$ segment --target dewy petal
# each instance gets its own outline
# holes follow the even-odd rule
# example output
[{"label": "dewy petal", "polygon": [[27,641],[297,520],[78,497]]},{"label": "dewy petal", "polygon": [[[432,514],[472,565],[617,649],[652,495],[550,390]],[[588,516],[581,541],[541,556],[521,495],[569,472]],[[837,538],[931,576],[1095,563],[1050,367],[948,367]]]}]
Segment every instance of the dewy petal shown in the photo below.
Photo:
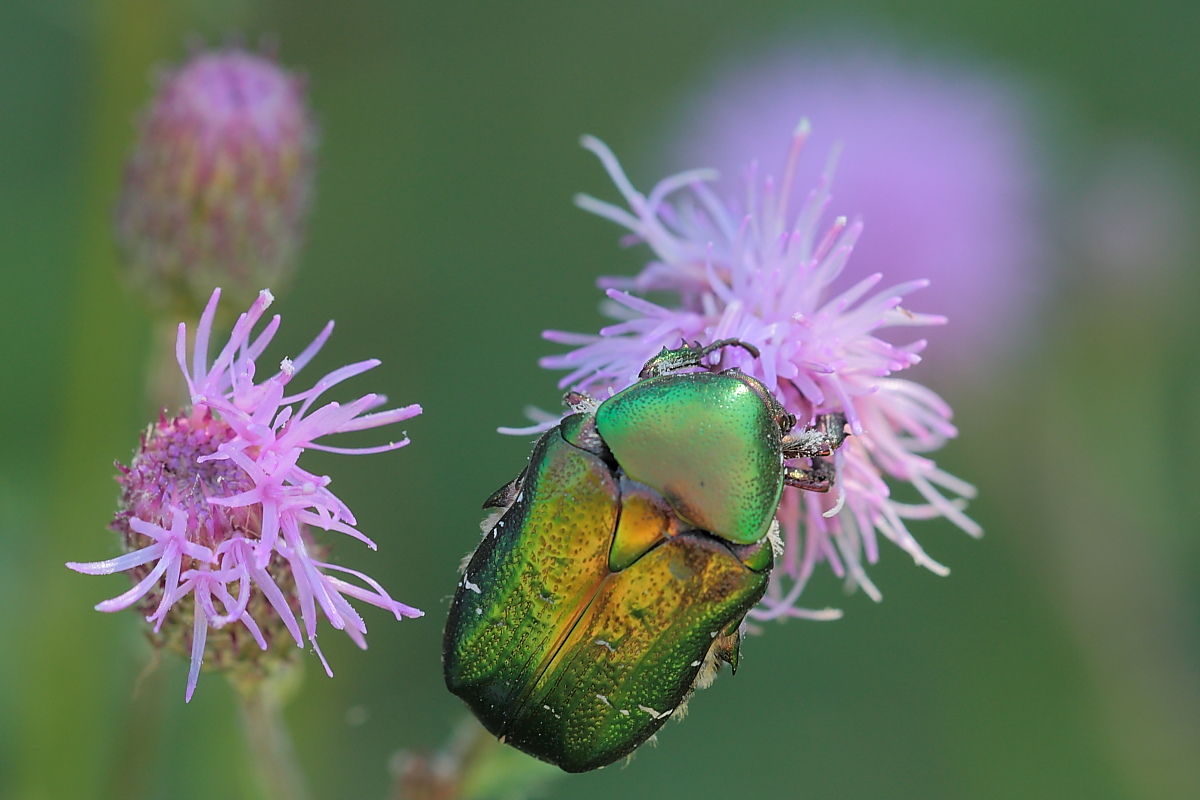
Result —
[{"label": "dewy petal", "polygon": [[213,363],[208,373],[206,381],[216,391],[223,391],[232,386],[233,374],[238,366],[235,361],[238,351],[246,342],[254,326],[275,299],[269,290],[263,290],[248,310],[239,316],[228,341]]},{"label": "dewy petal", "polygon": [[416,416],[422,413],[422,407],[418,404],[411,404],[403,407],[364,415],[342,426],[338,432],[346,432],[367,429],[406,420]]},{"label": "dewy petal", "polygon": [[[377,546],[374,541],[353,527],[329,516],[308,511],[295,511],[295,517],[299,522],[326,530],[337,531],[348,535],[364,543],[372,550],[377,550]],[[318,507],[317,511],[325,510]]]},{"label": "dewy petal", "polygon": [[104,612],[115,612],[129,607],[142,598],[155,585],[166,570],[170,562],[169,555],[160,559],[158,563],[150,573],[132,588],[118,596],[102,602],[95,606],[96,610]]},{"label": "dewy petal", "polygon": [[185,695],[185,702],[190,702],[198,681],[198,677],[203,658],[208,626],[204,613],[198,603],[194,607],[193,634],[190,663]]},{"label": "dewy petal", "polygon": [[207,356],[212,327],[221,292],[219,286],[213,292],[203,312],[198,325],[194,347],[193,368],[190,376],[185,366],[182,352],[185,348],[186,338],[186,326],[180,322],[177,344],[177,354],[180,360],[180,367],[188,381],[191,394],[195,394],[195,384],[199,383],[208,372],[207,361]]},{"label": "dewy petal", "polygon": [[540,434],[558,425],[561,419],[555,418],[524,427],[517,427],[503,426],[497,427],[497,432],[506,435],[515,435],[520,436]]},{"label": "dewy petal", "polygon": [[149,562],[160,557],[165,547],[162,543],[157,542],[144,548],[107,560],[95,562],[67,562],[66,566],[71,569],[84,574],[101,575],[124,571]]},{"label": "dewy petal", "polygon": [[292,636],[298,647],[303,647],[303,636],[296,619],[285,596],[264,568],[256,566],[252,556],[245,561],[247,568],[257,587],[261,590]]},{"label": "dewy petal", "polygon": [[[941,471],[925,454],[957,435],[948,405],[926,388],[891,375],[917,363],[924,343],[895,346],[877,336],[884,326],[941,324],[944,318],[900,308],[908,295],[928,285],[925,280],[908,281],[871,294],[882,278],[876,274],[847,286],[837,285],[864,225],[843,216],[822,231],[819,220],[829,207],[836,152],[831,156],[818,183],[791,217],[788,208],[796,166],[809,130],[804,123],[794,132],[782,183],[759,182],[751,170],[743,208],[722,204],[703,182],[707,174],[690,172],[664,180],[646,198],[634,187],[607,146],[588,136],[582,144],[598,156],[628,207],[619,207],[583,195],[576,204],[625,228],[654,252],[636,278],[600,278],[609,299],[604,311],[618,321],[595,334],[546,331],[543,337],[576,349],[540,359],[541,366],[568,371],[559,386],[599,396],[634,383],[642,364],[661,347],[735,337],[759,347],[758,360],[734,352],[723,356],[721,367],[736,366],[762,381],[803,424],[810,424],[818,414],[845,413],[852,435],[833,460],[838,490],[828,496],[785,500],[779,511],[789,549],[761,608],[750,615],[758,619],[795,616],[829,617],[828,611],[808,611],[797,605],[814,566],[823,563],[874,598],[880,596],[864,570],[878,559],[877,535],[890,539],[932,571],[944,569],[918,546],[902,520],[943,516],[974,536],[980,529],[963,511],[974,487]],[[891,499],[888,482],[910,482],[925,502],[917,507]],[[501,429],[507,433],[531,434],[555,423],[540,419],[537,427]],[[641,295],[650,289],[656,293],[654,303]]]},{"label": "dewy petal", "polygon": [[160,630],[168,612],[173,605],[182,595],[180,588],[180,574],[182,566],[180,559],[173,559],[169,562],[166,574],[166,578],[163,585],[163,595],[158,607],[146,620],[155,623],[154,629],[156,633]]},{"label": "dewy petal", "polygon": [[381,453],[395,450],[408,445],[411,441],[407,438],[404,439],[373,447],[350,448],[316,444],[310,444],[310,449],[337,454],[354,455],[361,455]]},{"label": "dewy petal", "polygon": [[366,583],[375,590],[374,594],[328,575],[329,580],[341,587],[343,591],[357,598],[394,612],[397,618],[408,617],[413,618],[423,616],[423,611],[393,600],[378,582],[361,572],[348,568],[324,562],[314,562],[319,568],[337,571],[353,575]]},{"label": "dewy petal", "polygon": [[253,342],[247,347],[244,358],[248,360],[251,364],[259,357],[273,339],[281,323],[281,316],[276,313],[264,329]]},{"label": "dewy petal", "polygon": [[297,373],[305,367],[317,354],[322,348],[333,332],[335,324],[332,320],[327,323],[325,327],[301,353],[299,356],[292,360],[292,367],[293,373]]},{"label": "dewy petal", "polygon": [[377,359],[370,359],[344,366],[328,374],[322,378],[309,390],[284,399],[290,403],[303,399],[303,403],[297,415],[302,418],[314,401],[327,390],[344,381],[377,367],[381,362]]}]

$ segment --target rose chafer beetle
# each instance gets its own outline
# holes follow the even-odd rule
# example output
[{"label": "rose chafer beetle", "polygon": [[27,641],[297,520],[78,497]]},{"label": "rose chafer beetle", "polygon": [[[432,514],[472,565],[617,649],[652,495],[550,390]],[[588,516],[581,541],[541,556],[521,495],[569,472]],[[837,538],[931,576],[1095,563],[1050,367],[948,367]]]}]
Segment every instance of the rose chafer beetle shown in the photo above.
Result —
[{"label": "rose chafer beetle", "polygon": [[[756,348],[737,339],[663,350],[643,366],[639,382],[599,403],[573,392],[565,400],[576,411],[538,439],[524,472],[485,501],[494,512],[485,523],[483,540],[466,563],[449,614],[442,645],[446,686],[464,700],[489,731],[520,750],[574,773],[602,767],[634,751],[680,709],[695,688],[709,684],[724,661],[737,670],[742,619],[765,593],[773,560],[776,512],[785,485],[826,492],[834,476],[825,458],[845,439],[841,414],[818,416],[815,426],[793,433],[796,421],[758,380],[738,370],[696,371],[710,354],[735,345],[758,357]],[[811,470],[785,465],[794,458],[811,458]]]}]

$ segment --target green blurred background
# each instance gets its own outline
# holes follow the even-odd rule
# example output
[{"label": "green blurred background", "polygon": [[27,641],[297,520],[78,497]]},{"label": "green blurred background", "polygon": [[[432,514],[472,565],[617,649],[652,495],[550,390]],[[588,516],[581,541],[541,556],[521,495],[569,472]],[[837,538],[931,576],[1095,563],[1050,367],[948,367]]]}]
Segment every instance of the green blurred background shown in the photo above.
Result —
[{"label": "green blurred background", "polygon": [[368,609],[369,652],[334,634],[321,639],[337,677],[326,680],[314,658],[288,716],[317,798],[385,798],[393,752],[440,746],[463,712],[441,684],[440,633],[460,557],[475,543],[480,500],[513,475],[528,454],[528,439],[497,436],[495,426],[520,424],[524,404],[557,405],[556,376],[536,368],[542,328],[590,329],[599,325],[595,276],[636,270],[639,254],[617,251],[615,228],[572,207],[576,190],[612,196],[606,178],[576,142],[585,131],[605,138],[643,188],[662,175],[660,137],[694,82],[782,37],[864,25],[915,52],[946,49],[1020,76],[1041,99],[1052,267],[1033,344],[978,383],[931,371],[925,380],[955,404],[961,433],[940,462],[982,489],[971,510],[988,534],[975,542],[941,520],[914,526],[927,551],[954,571],[944,580],[918,569],[890,543],[872,574],[885,602],[846,596],[824,571],[805,597],[846,608],[842,622],[774,625],[744,647],[744,671],[700,694],[685,725],[672,725],[630,764],[554,782],[546,797],[1049,798],[1200,798],[1200,552],[1193,523],[1200,506],[1200,372],[1194,207],[1170,263],[1134,264],[1124,277],[1103,279],[1078,249],[1054,237],[1106,143],[1134,136],[1168,152],[1190,191],[1199,149],[1200,5],[1172,2],[876,0],[827,2],[423,3],[382,0],[315,2],[7,0],[0,2],[0,398],[0,797],[30,799],[252,797],[231,689],[207,673],[191,705],[183,705],[185,665],[172,656],[138,682],[151,657],[134,614],[99,615],[90,606],[125,589],[124,579],[69,574],[61,562],[112,555],[113,459],[127,460],[149,413],[142,400],[151,328],[119,281],[109,219],[136,112],[148,99],[153,68],[181,60],[186,36],[277,35],[283,64],[305,71],[321,132],[317,204],[303,267],[278,305],[285,322],[273,354],[294,353],[331,317],[339,327],[314,370],[376,355],[385,365],[355,386],[426,407],[407,427],[414,443],[399,453],[353,458],[309,453],[309,469],[328,472],[380,549],[375,555],[343,537],[335,560],[364,569],[428,616],[401,624]]}]

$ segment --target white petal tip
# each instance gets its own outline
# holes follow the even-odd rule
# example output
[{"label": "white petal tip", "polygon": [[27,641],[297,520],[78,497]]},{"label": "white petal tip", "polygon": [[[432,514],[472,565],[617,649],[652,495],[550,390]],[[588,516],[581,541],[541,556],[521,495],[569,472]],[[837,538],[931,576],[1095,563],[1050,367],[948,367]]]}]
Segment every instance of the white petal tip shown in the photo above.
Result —
[{"label": "white petal tip", "polygon": [[815,621],[836,621],[843,618],[844,614],[842,609],[829,607],[813,611],[808,615],[808,619]]}]

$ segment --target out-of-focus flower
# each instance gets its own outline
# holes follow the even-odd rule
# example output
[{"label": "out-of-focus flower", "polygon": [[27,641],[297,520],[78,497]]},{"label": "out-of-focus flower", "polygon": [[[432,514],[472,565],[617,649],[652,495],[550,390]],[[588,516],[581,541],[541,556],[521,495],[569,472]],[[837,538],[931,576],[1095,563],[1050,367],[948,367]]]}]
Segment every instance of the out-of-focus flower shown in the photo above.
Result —
[{"label": "out-of-focus flower", "polygon": [[[927,455],[956,434],[949,407],[926,387],[891,375],[918,363],[923,340],[897,347],[877,337],[880,328],[940,324],[944,318],[907,311],[900,304],[904,296],[928,283],[919,279],[878,291],[879,273],[854,282],[839,279],[863,226],[840,217],[823,233],[817,225],[829,199],[829,175],[824,176],[794,214],[789,211],[796,169],[808,130],[804,124],[796,132],[781,183],[751,178],[744,210],[723,204],[706,184],[712,172],[700,169],[664,179],[646,197],[633,187],[609,149],[589,136],[582,142],[601,159],[630,210],[582,195],[577,204],[626,228],[629,242],[646,242],[655,256],[635,278],[601,278],[610,299],[606,311],[620,321],[593,335],[546,331],[545,338],[578,348],[540,361],[545,368],[570,370],[559,386],[605,395],[635,382],[642,364],[663,347],[736,338],[756,345],[760,359],[732,347],[721,352],[721,367],[737,367],[763,381],[803,426],[820,414],[843,412],[852,434],[833,457],[837,483],[827,495],[787,489],[779,515],[787,546],[764,604],[751,615],[756,619],[837,614],[802,610],[796,603],[815,566],[823,561],[851,584],[879,597],[863,566],[878,559],[877,534],[894,541],[920,564],[940,574],[946,570],[926,554],[908,530],[908,521],[943,516],[974,536],[981,530],[963,511],[974,487],[939,469]],[[674,302],[659,305],[630,292],[665,292]],[[887,480],[905,485],[912,502],[894,499]]]},{"label": "out-of-focus flower", "polygon": [[279,286],[288,280],[299,254],[312,193],[315,132],[301,80],[265,57],[237,49],[200,53],[179,69],[165,74],[140,124],[140,138],[128,162],[117,212],[117,236],[134,282],[157,307],[194,315],[217,285],[223,286],[238,308],[247,306],[261,285]]},{"label": "out-of-focus flower", "polygon": [[[838,205],[862,217],[870,229],[843,274],[851,282],[881,271],[892,281],[930,280],[921,302],[949,317],[953,327],[928,333],[940,365],[960,379],[1035,338],[1036,302],[1048,289],[1041,194],[1030,97],[1015,80],[962,61],[905,58],[877,41],[843,40],[831,44],[789,44],[757,60],[722,71],[678,116],[680,123],[668,144],[674,168],[703,164],[720,170],[722,191],[739,192],[748,154],[761,155],[761,174],[781,175],[785,165],[772,137],[805,116],[817,123],[810,146],[822,154],[840,146],[843,157],[836,168]],[[804,192],[815,183],[822,167],[819,159],[797,167],[795,187]]]},{"label": "out-of-focus flower", "polygon": [[[278,314],[255,336],[252,331],[274,298],[265,290],[236,323],[228,341],[210,364],[209,345],[221,290],[214,291],[198,326],[190,365],[187,358],[185,324],[178,329],[177,357],[191,396],[191,406],[171,420],[164,416],[146,431],[129,467],[121,467],[122,504],[110,527],[122,535],[127,553],[105,561],[67,565],[88,575],[129,571],[135,585],[125,593],[97,605],[97,610],[111,612],[135,606],[147,614],[158,644],[191,653],[186,695],[190,701],[202,662],[221,669],[268,668],[270,658],[287,658],[289,639],[301,648],[306,637],[332,676],[316,641],[319,615],[365,649],[366,625],[346,598],[357,599],[392,612],[397,618],[422,616],[421,611],[394,600],[376,581],[359,572],[322,561],[322,547],[308,533],[311,527],[348,534],[375,549],[375,544],[357,530],[354,515],[328,488],[331,478],[307,472],[296,463],[307,448],[340,453],[377,453],[406,446],[408,438],[374,447],[344,449],[319,442],[326,435],[378,427],[408,419],[422,412],[417,405],[376,412],[387,398],[369,393],[347,404],[315,404],[328,389],[379,364],[368,359],[330,372],[308,389],[288,394],[290,381],[317,353],[333,331],[332,321],[295,360],[284,359],[277,374],[255,383],[256,363],[280,325]],[[333,572],[358,578],[366,588],[329,573]]]},{"label": "out-of-focus flower", "polygon": [[397,751],[389,764],[395,780],[394,800],[489,800],[494,797],[515,800],[542,796],[546,785],[566,774],[553,765],[530,757],[512,747],[506,747],[474,718],[469,716],[456,727],[446,745],[434,753]]}]

